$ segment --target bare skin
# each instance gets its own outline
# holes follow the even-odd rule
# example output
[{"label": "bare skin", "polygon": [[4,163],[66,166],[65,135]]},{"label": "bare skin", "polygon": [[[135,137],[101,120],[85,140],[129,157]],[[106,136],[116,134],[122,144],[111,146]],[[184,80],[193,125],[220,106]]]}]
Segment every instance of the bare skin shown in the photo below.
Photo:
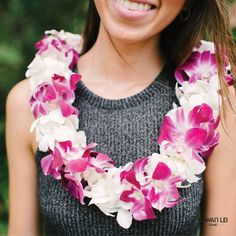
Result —
[{"label": "bare skin", "polygon": [[[78,66],[84,82],[89,89],[98,95],[107,99],[118,99],[134,95],[147,87],[153,80],[163,67],[166,61],[161,55],[157,44],[158,34],[153,35],[153,29],[147,27],[143,38],[139,31],[135,32],[135,35],[141,35],[138,41],[127,30],[127,35],[122,35],[122,41],[118,37],[115,32],[111,32],[112,43],[103,24],[99,33],[98,39],[93,48],[80,59]],[[37,146],[34,133],[30,133],[29,130],[34,118],[30,110],[28,101],[30,93],[29,82],[26,78],[13,87],[8,96],[6,105],[7,117],[6,131],[7,151],[9,164],[10,186],[10,208],[9,235],[22,235],[26,236],[37,235],[42,235],[40,224],[39,209],[37,195],[37,187],[35,155]],[[207,236],[230,235],[236,235],[236,160],[235,156],[236,152],[236,116],[227,108],[227,117],[226,121],[229,125],[229,131],[233,140],[229,141],[221,125],[218,129],[222,134],[219,144],[215,149],[208,163],[205,173],[205,193],[203,201],[205,202],[205,217],[226,216],[230,221],[226,224],[220,224],[216,227],[211,227],[204,223],[202,235]],[[174,4],[178,8],[173,15],[173,19],[183,6],[184,0],[163,0],[163,10],[173,10],[166,4]],[[231,91],[232,99],[236,105],[235,95]],[[157,19],[150,24],[159,24]],[[146,38],[148,30],[150,30],[150,36]],[[172,19],[167,19],[166,25]],[[118,24],[118,28],[123,26]]]},{"label": "bare skin", "polygon": [[6,109],[6,114],[7,118],[6,125],[6,138],[8,162],[9,166],[10,196],[10,208],[9,229],[8,234],[13,236],[18,235],[26,236],[41,235],[37,193],[36,170],[36,164],[34,158],[34,153],[36,149],[36,144],[34,134],[29,132],[30,125],[33,121],[33,117],[28,104],[28,97],[30,90],[28,80],[23,80],[13,87],[7,98]]},{"label": "bare skin", "polygon": [[[107,33],[103,27],[101,27],[100,32],[101,37],[99,37],[94,47],[79,60],[78,67],[83,79],[83,83],[92,91],[99,96],[109,99],[117,99],[131,96],[142,90],[150,84],[163,67],[165,62],[156,51],[158,50],[156,44],[156,37],[150,40],[145,41],[136,45],[119,45],[119,53],[122,54],[123,59],[118,55],[108,38]],[[111,60],[106,60],[109,58],[114,58]],[[107,43],[103,44],[105,40]]]}]

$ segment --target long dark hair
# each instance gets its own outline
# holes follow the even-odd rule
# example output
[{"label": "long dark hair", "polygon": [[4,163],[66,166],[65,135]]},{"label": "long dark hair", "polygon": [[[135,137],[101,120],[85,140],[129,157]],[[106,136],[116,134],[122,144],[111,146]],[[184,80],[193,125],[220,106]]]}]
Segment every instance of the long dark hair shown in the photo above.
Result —
[{"label": "long dark hair", "polygon": [[[172,23],[161,32],[160,38],[160,42],[162,53],[168,58],[173,60],[177,66],[183,63],[188,58],[192,51],[194,46],[198,45],[201,39],[209,40],[214,42],[219,74],[219,78],[221,87],[221,93],[223,105],[223,118],[225,115],[224,97],[226,97],[232,109],[232,102],[228,99],[229,91],[224,78],[224,60],[221,53],[226,54],[230,64],[232,72],[234,76],[234,81],[236,81],[236,57],[234,43],[229,21],[228,6],[224,0],[187,0],[186,3],[185,8],[190,10],[191,14],[187,21],[183,21],[180,16],[177,16]],[[82,54],[86,53],[95,43],[99,32],[100,18],[93,0],[89,2],[86,26],[83,35],[83,39]],[[235,83],[233,88],[236,89]]]}]

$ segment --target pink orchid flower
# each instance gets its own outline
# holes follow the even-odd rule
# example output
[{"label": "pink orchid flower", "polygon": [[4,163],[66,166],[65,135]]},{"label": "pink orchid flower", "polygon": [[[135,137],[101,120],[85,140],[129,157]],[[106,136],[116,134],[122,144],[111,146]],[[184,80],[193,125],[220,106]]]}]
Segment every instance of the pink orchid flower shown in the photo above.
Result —
[{"label": "pink orchid flower", "polygon": [[82,174],[73,175],[69,174],[65,174],[64,177],[63,179],[62,177],[62,185],[74,198],[79,200],[81,204],[84,204],[84,188],[82,182]]},{"label": "pink orchid flower", "polygon": [[43,83],[39,85],[36,92],[31,96],[30,101],[30,105],[32,110],[35,117],[36,118],[40,117],[39,116],[48,114],[49,108],[48,104],[53,101],[58,100],[59,105],[62,113],[64,117],[68,117],[72,114],[77,114],[78,116],[78,110],[71,105],[71,104],[74,100],[75,96],[73,91],[76,89],[76,85],[81,78],[82,77],[78,74],[72,74],[70,77],[69,84],[67,81],[65,77],[54,74],[54,75],[52,79],[53,84],[52,85],[46,82]]},{"label": "pink orchid flower", "polygon": [[73,74],[70,78],[70,82],[69,84],[64,76],[59,76],[61,75],[54,74],[54,75],[52,78],[52,82],[55,89],[57,93],[57,99],[63,116],[66,117],[70,116],[70,115],[74,114],[78,115],[78,109],[74,107],[71,105],[73,102],[75,98],[75,96],[73,90],[74,89],[76,88],[76,83],[80,80],[81,76],[77,74]]},{"label": "pink orchid flower", "polygon": [[38,118],[39,116],[48,114],[49,110],[49,109],[46,104],[51,101],[56,99],[56,92],[53,86],[48,83],[45,82],[39,85],[37,90],[31,97],[29,102],[35,118]]},{"label": "pink orchid flower", "polygon": [[65,41],[60,39],[59,37],[55,37],[50,35],[45,35],[42,40],[38,41],[35,45],[35,48],[39,51],[37,52],[40,56],[41,55],[48,50],[49,46],[51,46],[58,50],[59,52],[63,51],[66,57],[68,57],[71,53],[72,55],[72,60],[69,66],[70,69],[74,69],[74,67],[76,67],[79,57],[79,55],[77,51],[69,46]]},{"label": "pink orchid flower", "polygon": [[179,193],[177,189],[176,184],[183,181],[183,179],[179,176],[173,176],[172,177],[170,168],[164,163],[163,162],[159,162],[156,167],[152,175],[152,182],[153,188],[152,186],[149,192],[149,199],[151,200],[152,206],[160,211],[164,208],[168,208],[172,207],[176,205],[180,202],[184,200],[180,198],[180,197]]},{"label": "pink orchid flower", "polygon": [[173,110],[172,114],[165,116],[163,124],[160,130],[160,134],[158,138],[158,143],[161,144],[164,140],[168,142],[172,147],[182,146],[183,147],[185,146],[193,149],[193,153],[195,158],[202,162],[201,157],[196,153],[200,153],[206,157],[217,144],[219,139],[219,134],[215,132],[215,128],[219,125],[219,117],[215,120],[213,117],[213,112],[211,107],[204,103],[202,105],[196,106],[187,114],[182,107],[178,107],[177,109]]},{"label": "pink orchid flower", "polygon": [[[63,180],[63,185],[77,200],[78,198],[83,205],[84,203],[84,187],[88,185],[87,184],[83,178],[83,172],[91,168],[95,169],[97,173],[104,173],[106,168],[110,168],[114,166],[114,163],[111,158],[110,158],[106,155],[98,152],[92,151],[91,152],[91,148],[95,147],[97,145],[95,143],[91,143],[85,147],[82,147],[83,151],[83,152],[82,156],[74,160],[70,160],[67,164],[65,170],[64,169],[65,173]],[[70,148],[70,144],[68,141],[67,143],[63,143],[63,145],[69,145]],[[68,150],[67,147],[66,150]]]},{"label": "pink orchid flower", "polygon": [[[156,217],[153,208],[157,208],[160,212],[164,207],[173,207],[181,201],[176,185],[179,182],[183,181],[182,177],[176,176],[172,176],[170,168],[163,162],[159,162],[155,168],[152,174],[145,168],[148,162],[148,158],[141,158],[134,163],[132,167],[128,170],[123,171],[120,175],[122,183],[128,183],[131,185],[126,185],[131,189],[125,190],[121,193],[120,200],[131,204],[130,212],[136,220],[153,219]],[[140,174],[143,176],[140,179]],[[140,181],[137,181],[139,177]]]},{"label": "pink orchid flower", "polygon": [[152,207],[151,201],[144,195],[148,195],[147,194],[146,192],[134,187],[132,187],[131,190],[127,190],[123,191],[119,199],[127,203],[131,203],[132,205],[130,211],[133,216],[134,219],[139,221],[149,219],[155,219],[156,217],[155,213]]},{"label": "pink orchid flower", "polygon": [[[138,220],[153,219],[156,217],[153,209],[152,208],[150,200],[147,198],[148,190],[148,185],[149,183],[144,179],[148,179],[146,177],[145,167],[147,164],[148,160],[147,156],[142,158],[138,159],[133,165],[128,167],[128,169],[121,172],[120,175],[121,183],[126,183],[129,189],[122,192],[120,196],[120,200],[121,200],[132,205],[130,211],[133,216],[134,219]],[[135,175],[139,175],[140,181],[140,183],[137,179],[137,176]]]},{"label": "pink orchid flower", "polygon": [[55,48],[59,51],[61,51],[66,47],[68,47],[64,41],[59,38],[50,37],[52,36],[46,34],[42,39],[35,44],[35,48],[39,51],[37,53],[40,55],[46,51],[49,47],[49,45],[53,46]]},{"label": "pink orchid flower", "polygon": [[208,78],[218,73],[216,59],[215,54],[214,54],[209,51],[204,51],[201,53],[197,51],[194,51],[191,56],[184,64],[177,68],[175,72],[175,77],[177,81],[181,84],[185,81],[191,80],[191,76],[192,77],[200,79]]},{"label": "pink orchid flower", "polygon": [[113,167],[114,167],[114,162],[111,158],[104,154],[99,152],[93,151],[90,149],[96,146],[96,143],[90,143],[86,147],[82,147],[78,148],[80,149],[79,153],[81,153],[81,149],[83,154],[79,154],[78,158],[73,160],[71,160],[68,162],[66,171],[68,171],[72,173],[80,172],[84,172],[87,168],[93,168],[95,169],[97,173],[104,173],[106,169]]},{"label": "pink orchid flower", "polygon": [[51,175],[56,179],[61,179],[61,174],[63,171],[64,165],[62,156],[60,151],[56,146],[54,150],[55,151],[49,151],[51,152],[50,154],[46,156],[41,159],[41,166],[44,174],[47,175]]},{"label": "pink orchid flower", "polygon": [[[210,51],[205,51],[201,52],[197,51],[194,51],[187,61],[176,69],[175,73],[175,77],[177,81],[181,84],[185,81],[194,82],[198,79],[201,80],[208,79],[216,75],[218,75],[218,70],[216,58],[216,55]],[[225,80],[228,85],[234,84],[233,83],[233,78],[231,73],[229,73],[226,69],[225,74]],[[227,63],[227,58],[225,61],[226,65]]]}]

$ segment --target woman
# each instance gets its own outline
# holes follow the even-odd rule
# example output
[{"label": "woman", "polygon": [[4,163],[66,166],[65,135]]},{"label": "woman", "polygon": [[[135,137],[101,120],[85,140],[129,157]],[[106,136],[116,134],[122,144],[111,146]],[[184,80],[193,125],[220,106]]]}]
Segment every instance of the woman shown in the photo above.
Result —
[{"label": "woman", "polygon": [[[42,235],[42,224],[48,235],[197,235],[198,229],[201,225],[201,235],[236,235],[236,161],[235,157],[236,125],[235,115],[230,105],[235,105],[234,87],[225,85],[225,63],[229,62],[233,74],[236,75],[235,58],[225,3],[218,0],[141,0],[130,1],[118,0],[90,1],[87,23],[83,36],[82,55],[77,63],[76,52],[72,49],[75,62],[71,68],[75,73],[78,68],[82,79],[75,74],[76,85],[74,107],[69,106],[65,97],[61,104],[61,111],[65,117],[69,115],[78,115],[77,107],[79,108],[80,130],[84,130],[87,136],[87,144],[97,142],[96,153],[91,151],[92,147],[87,147],[83,162],[89,154],[89,160],[97,160],[92,177],[97,178],[99,171],[104,174],[113,164],[108,157],[98,153],[105,153],[114,160],[117,166],[123,166],[130,161],[134,162],[140,157],[146,157],[158,151],[157,135],[159,144],[169,139],[164,134],[166,123],[161,127],[164,116],[172,107],[172,102],[176,103],[174,73],[182,84],[184,76],[180,69],[176,72],[176,67],[184,63],[189,58],[194,47],[198,48],[200,41],[207,34],[214,41],[223,103],[225,122],[230,128],[227,134],[221,122],[217,129],[221,134],[218,146],[214,141],[214,151],[206,161],[207,165],[203,179],[202,172],[205,164],[199,155],[195,157],[201,160],[201,171],[196,171],[196,176],[186,177],[187,182],[193,182],[190,187],[181,188],[177,193],[175,188],[182,178],[176,178],[171,188],[175,201],[165,201],[165,210],[157,200],[164,197],[150,191],[145,195],[145,191],[138,192],[137,188],[142,189],[136,179],[144,177],[146,181],[145,174],[134,176],[135,166],[130,167],[126,165],[119,174],[122,178],[121,182],[133,187],[125,190],[117,197],[125,206],[115,210],[105,204],[96,202],[96,191],[93,191],[93,180],[90,189],[72,175],[72,169],[82,174],[81,165],[67,165],[61,162],[61,153],[71,152],[72,141],[68,143],[64,137],[68,134],[62,132],[62,140],[57,149],[53,146],[54,152],[49,153],[42,142],[37,144],[34,133],[28,132],[34,119],[29,107],[29,95],[31,91],[28,79],[22,81],[15,86],[8,95],[7,104],[7,144],[10,179],[10,214],[9,235]],[[164,160],[156,165],[151,181],[165,180],[171,176],[171,169]],[[53,40],[57,36],[51,45],[57,53],[61,51],[57,47],[64,47],[68,49],[61,40],[67,36],[51,30]],[[39,56],[47,52],[50,37],[38,42]],[[35,116],[48,112],[35,108],[36,93],[30,101]],[[54,74],[53,81],[62,83],[65,77]],[[139,164],[146,164],[157,159],[141,158]],[[98,187],[103,190],[99,193],[104,195],[108,188],[105,182]],[[33,78],[34,61],[26,75]],[[191,145],[195,147],[198,141],[193,134],[187,142],[194,140]],[[104,173],[104,168],[98,168],[102,158],[108,168]],[[56,91],[54,87],[50,87],[47,99]],[[101,211],[108,214],[117,213],[117,221],[112,217],[105,215]],[[87,207],[88,199],[85,195],[93,199],[94,204]],[[145,196],[145,203],[141,202],[139,193]],[[142,205],[135,209],[135,203],[139,204],[139,199]],[[64,190],[57,179],[62,179]],[[113,190],[118,190],[121,185],[117,185]],[[49,133],[49,140],[55,134]],[[169,132],[174,132],[169,125]],[[163,188],[162,184],[154,187]],[[213,141],[218,139],[216,134]],[[154,208],[148,206],[149,202]],[[184,197],[179,201],[179,196]],[[100,210],[96,206],[100,206]]]}]

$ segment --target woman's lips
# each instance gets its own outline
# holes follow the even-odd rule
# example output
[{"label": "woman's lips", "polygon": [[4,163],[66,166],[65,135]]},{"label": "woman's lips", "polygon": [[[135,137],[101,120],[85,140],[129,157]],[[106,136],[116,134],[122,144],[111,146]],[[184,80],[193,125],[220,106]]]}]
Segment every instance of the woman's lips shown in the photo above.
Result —
[{"label": "woman's lips", "polygon": [[158,5],[156,0],[156,5],[154,5],[146,1],[142,0],[131,1],[123,0],[112,0],[114,6],[119,15],[124,18],[131,20],[136,20],[141,19],[147,16],[148,15],[152,14],[156,11],[159,4]]},{"label": "woman's lips", "polygon": [[[159,8],[160,6],[160,0],[115,0],[117,1],[122,5],[126,5],[127,7],[131,6],[129,7],[133,7],[137,6],[136,7],[137,8],[137,7],[138,4],[140,8],[141,7],[140,11],[141,9],[142,11],[142,5],[147,6],[148,10],[149,9]],[[133,10],[139,10],[137,9],[136,9]],[[144,10],[146,10],[145,8]]]}]

